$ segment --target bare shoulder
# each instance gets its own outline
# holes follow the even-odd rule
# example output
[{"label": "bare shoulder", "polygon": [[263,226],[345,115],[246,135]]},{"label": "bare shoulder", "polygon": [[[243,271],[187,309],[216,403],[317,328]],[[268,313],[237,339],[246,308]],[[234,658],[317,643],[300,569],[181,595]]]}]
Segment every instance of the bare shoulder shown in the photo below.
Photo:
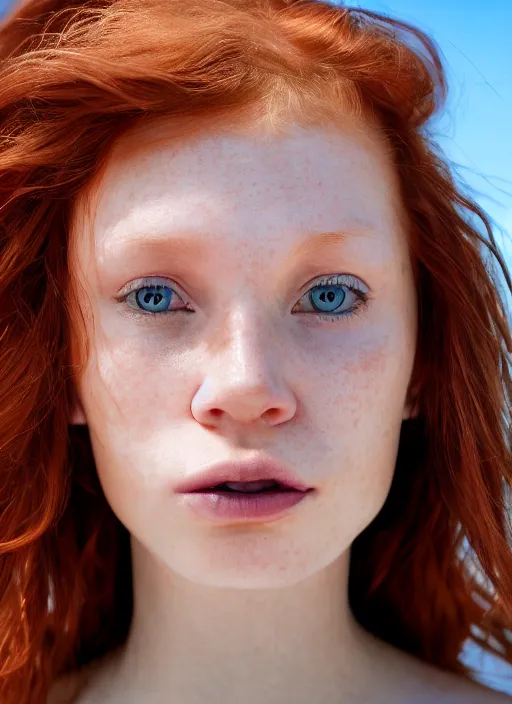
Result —
[{"label": "bare shoulder", "polygon": [[389,691],[393,692],[392,701],[401,704],[512,704],[512,696],[489,688],[480,683],[463,676],[443,670],[402,651],[391,648],[387,654],[387,674],[390,679]]},{"label": "bare shoulder", "polygon": [[425,681],[426,697],[426,703],[435,702],[439,704],[512,704],[512,696],[488,688],[480,683],[462,676],[428,667],[427,670],[429,679]]},{"label": "bare shoulder", "polygon": [[453,697],[449,700],[450,704],[460,704],[512,704],[512,697],[502,692],[490,689],[482,684],[456,677],[457,682],[454,682]]}]

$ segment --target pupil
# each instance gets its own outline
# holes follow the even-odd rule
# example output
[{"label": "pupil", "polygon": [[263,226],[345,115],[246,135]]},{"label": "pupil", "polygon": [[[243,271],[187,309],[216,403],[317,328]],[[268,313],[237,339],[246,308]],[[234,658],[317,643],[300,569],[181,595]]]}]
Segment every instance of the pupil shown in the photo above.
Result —
[{"label": "pupil", "polygon": [[148,304],[151,303],[151,298],[154,297],[154,304],[157,305],[160,303],[163,297],[161,293],[156,293],[148,292],[144,297],[144,302]]},{"label": "pupil", "polygon": [[[324,286],[311,294],[311,299],[314,304],[322,310],[326,312],[332,312],[340,307],[344,301],[346,296],[342,286],[337,286],[331,285],[329,286]],[[336,304],[336,309],[332,308],[333,304]],[[330,311],[326,306],[331,306]]]}]

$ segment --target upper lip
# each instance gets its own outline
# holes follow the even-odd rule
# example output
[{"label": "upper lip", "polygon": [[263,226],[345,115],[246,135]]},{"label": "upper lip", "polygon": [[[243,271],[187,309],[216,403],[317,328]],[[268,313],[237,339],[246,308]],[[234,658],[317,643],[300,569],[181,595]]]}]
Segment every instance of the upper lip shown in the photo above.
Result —
[{"label": "upper lip", "polygon": [[307,485],[288,467],[269,458],[256,457],[248,459],[227,461],[215,464],[198,473],[183,480],[174,490],[178,493],[186,493],[206,489],[227,482],[243,482],[263,480],[273,480],[287,487],[301,491],[306,491],[312,487]]}]

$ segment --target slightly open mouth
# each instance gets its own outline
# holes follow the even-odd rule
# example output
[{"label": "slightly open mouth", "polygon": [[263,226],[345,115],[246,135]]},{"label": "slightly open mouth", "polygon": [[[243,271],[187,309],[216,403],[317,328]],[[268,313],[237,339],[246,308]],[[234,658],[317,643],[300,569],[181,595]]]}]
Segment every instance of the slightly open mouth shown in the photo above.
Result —
[{"label": "slightly open mouth", "polygon": [[292,487],[285,486],[273,480],[259,480],[261,481],[237,482],[227,482],[216,485],[212,487],[200,489],[193,493],[225,492],[228,493],[257,494],[284,491],[294,491]]}]

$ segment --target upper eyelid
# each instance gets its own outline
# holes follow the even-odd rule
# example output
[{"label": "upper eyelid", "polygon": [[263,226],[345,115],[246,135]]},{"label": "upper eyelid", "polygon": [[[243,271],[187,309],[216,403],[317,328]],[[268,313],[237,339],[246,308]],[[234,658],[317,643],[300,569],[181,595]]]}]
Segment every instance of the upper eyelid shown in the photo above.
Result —
[{"label": "upper eyelid", "polygon": [[141,277],[133,280],[126,284],[118,291],[117,296],[120,298],[132,291],[145,286],[159,284],[161,280],[162,282],[167,282],[163,285],[165,285],[170,282],[175,286],[177,284],[169,278],[162,276],[155,275],[153,276]]}]

